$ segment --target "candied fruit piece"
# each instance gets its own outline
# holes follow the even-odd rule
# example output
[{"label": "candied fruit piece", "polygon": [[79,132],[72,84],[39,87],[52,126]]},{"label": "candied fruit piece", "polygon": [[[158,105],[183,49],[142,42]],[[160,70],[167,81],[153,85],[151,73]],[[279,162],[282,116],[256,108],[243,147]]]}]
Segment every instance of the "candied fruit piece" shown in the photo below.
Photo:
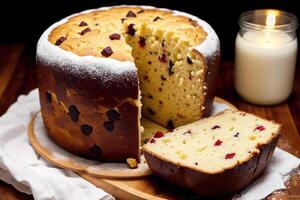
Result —
[{"label": "candied fruit piece", "polygon": [[230,159],[234,158],[235,154],[236,153],[228,153],[225,155],[225,159]]},{"label": "candied fruit piece", "polygon": [[164,137],[164,133],[161,131],[157,131],[154,135],[153,137],[155,138],[159,138]]},{"label": "candied fruit piece", "polygon": [[214,146],[219,146],[224,142],[218,139],[214,144]]},{"label": "candied fruit piece", "polygon": [[261,125],[257,126],[254,130],[254,131],[258,130],[261,131],[265,130],[265,127]]}]

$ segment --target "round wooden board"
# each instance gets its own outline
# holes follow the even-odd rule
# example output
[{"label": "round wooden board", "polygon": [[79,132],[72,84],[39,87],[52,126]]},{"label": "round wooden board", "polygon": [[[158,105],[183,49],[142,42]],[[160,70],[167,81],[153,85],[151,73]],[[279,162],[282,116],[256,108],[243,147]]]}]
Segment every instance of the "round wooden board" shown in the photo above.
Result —
[{"label": "round wooden board", "polygon": [[[181,189],[176,188],[168,183],[163,181],[159,179],[154,176],[138,176],[119,176],[120,174],[110,174],[95,175],[91,174],[85,169],[77,165],[73,162],[57,159],[60,157],[55,157],[49,148],[45,147],[39,143],[39,139],[35,137],[34,130],[35,116],[31,121],[28,128],[28,133],[29,139],[35,151],[48,161],[53,164],[62,168],[70,169],[77,173],[83,178],[100,188],[111,194],[117,198],[122,199],[142,200],[151,199],[155,200],[178,199],[195,198],[197,195],[188,191]],[[216,97],[214,100],[214,109],[218,103],[219,108],[214,111],[221,109],[220,111],[224,110],[229,108],[233,110],[238,110],[235,106],[223,99]]]}]

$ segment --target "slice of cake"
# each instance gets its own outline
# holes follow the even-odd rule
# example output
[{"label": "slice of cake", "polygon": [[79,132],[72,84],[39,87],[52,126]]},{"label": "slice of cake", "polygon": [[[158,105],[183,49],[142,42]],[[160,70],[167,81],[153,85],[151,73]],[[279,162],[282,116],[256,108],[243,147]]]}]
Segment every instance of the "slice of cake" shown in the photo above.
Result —
[{"label": "slice of cake", "polygon": [[197,193],[207,197],[226,195],[240,190],[246,186],[260,174],[266,166],[271,157],[278,140],[281,127],[281,125],[258,117],[254,115],[239,111],[227,110],[213,117],[206,118],[184,126],[179,127],[172,132],[167,132],[157,131],[147,144],[143,148],[146,160],[151,170],[159,176],[173,183],[190,189]]}]

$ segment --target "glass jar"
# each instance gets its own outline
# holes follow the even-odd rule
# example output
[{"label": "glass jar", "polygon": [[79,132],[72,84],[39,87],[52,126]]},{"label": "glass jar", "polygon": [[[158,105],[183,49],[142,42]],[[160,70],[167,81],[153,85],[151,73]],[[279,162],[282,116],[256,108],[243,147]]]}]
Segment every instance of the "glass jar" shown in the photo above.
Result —
[{"label": "glass jar", "polygon": [[292,14],[277,10],[267,10],[259,10],[249,11],[242,14],[239,21],[240,30],[236,37],[235,50],[235,87],[239,95],[244,99],[252,103],[262,105],[270,105],[279,103],[287,99],[292,92],[297,54],[297,41],[296,30],[298,26],[297,18]]}]

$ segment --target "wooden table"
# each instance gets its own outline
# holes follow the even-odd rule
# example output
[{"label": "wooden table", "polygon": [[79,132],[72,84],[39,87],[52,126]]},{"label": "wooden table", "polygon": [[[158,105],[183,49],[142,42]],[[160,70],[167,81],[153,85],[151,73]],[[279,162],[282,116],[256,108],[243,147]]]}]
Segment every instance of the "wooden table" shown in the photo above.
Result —
[{"label": "wooden table", "polygon": [[[289,137],[299,137],[300,123],[300,68],[299,63],[296,71],[296,75],[293,93],[289,99],[283,103],[278,105],[265,107],[252,105],[242,100],[235,92],[233,82],[233,77],[234,71],[232,62],[223,62],[220,71],[217,84],[217,95],[227,100],[236,106],[241,110],[254,113],[260,116],[277,121],[283,125],[283,133],[279,142],[279,146],[299,157],[300,157],[300,140],[289,140],[289,143],[283,142]],[[10,105],[16,101],[17,97],[21,94],[26,94],[33,89],[37,87],[35,56],[34,47],[28,47],[21,44],[17,44],[15,45],[0,45],[0,116],[4,113]],[[1,181],[0,182],[0,200],[22,200],[33,199],[32,196],[23,194],[14,189],[13,187]]]}]

